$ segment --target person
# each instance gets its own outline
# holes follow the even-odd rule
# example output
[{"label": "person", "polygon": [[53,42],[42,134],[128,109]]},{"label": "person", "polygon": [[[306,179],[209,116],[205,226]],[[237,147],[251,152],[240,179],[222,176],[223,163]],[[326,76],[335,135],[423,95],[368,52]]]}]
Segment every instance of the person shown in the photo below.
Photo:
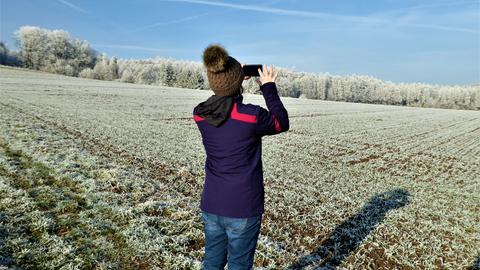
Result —
[{"label": "person", "polygon": [[258,69],[260,77],[256,79],[266,103],[268,110],[258,105],[243,103],[243,92],[242,81],[249,79],[243,72],[243,65],[229,55],[225,48],[219,44],[212,44],[203,51],[203,63],[206,68],[209,85],[215,94],[194,107],[193,117],[201,134],[206,155],[205,168],[205,180],[200,205],[205,237],[205,251],[202,263],[202,269],[223,269],[227,263],[229,270],[253,268],[254,256],[264,211],[264,191],[262,161],[262,136],[279,134],[289,130],[288,114],[278,94],[276,86],[277,72],[272,65],[262,65],[263,71]]}]

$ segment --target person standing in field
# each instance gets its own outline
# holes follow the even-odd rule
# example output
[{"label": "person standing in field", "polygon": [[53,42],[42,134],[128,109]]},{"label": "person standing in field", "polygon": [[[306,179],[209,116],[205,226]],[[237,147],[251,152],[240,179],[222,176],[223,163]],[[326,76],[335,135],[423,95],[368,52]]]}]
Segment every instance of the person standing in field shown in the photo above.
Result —
[{"label": "person standing in field", "polygon": [[277,72],[272,65],[263,65],[263,71],[259,69],[259,79],[256,79],[266,103],[268,110],[257,105],[242,103],[243,93],[242,81],[251,78],[244,76],[242,65],[234,58],[229,56],[225,48],[218,44],[214,44],[207,47],[203,53],[203,63],[207,70],[208,82],[214,94],[205,101],[198,104],[193,111],[193,117],[200,131],[206,153],[205,170],[205,180],[200,205],[205,237],[205,252],[202,263],[203,269],[223,269],[227,263],[229,270],[253,268],[254,256],[264,211],[264,193],[262,159],[262,137],[266,135],[275,135],[289,130],[289,121],[288,114],[278,94],[275,81],[277,77]]}]

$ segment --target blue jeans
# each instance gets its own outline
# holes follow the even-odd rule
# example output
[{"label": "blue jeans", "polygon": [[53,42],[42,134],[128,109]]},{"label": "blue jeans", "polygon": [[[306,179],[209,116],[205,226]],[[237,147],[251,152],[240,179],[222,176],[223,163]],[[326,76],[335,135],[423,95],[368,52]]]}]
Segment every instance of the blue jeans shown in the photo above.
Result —
[{"label": "blue jeans", "polygon": [[228,270],[247,269],[253,269],[254,255],[260,230],[262,215],[248,218],[233,218],[221,216],[206,212],[202,210],[201,212],[204,225],[205,243],[205,254],[203,258],[202,269],[209,270],[214,270],[223,269],[228,262]]}]

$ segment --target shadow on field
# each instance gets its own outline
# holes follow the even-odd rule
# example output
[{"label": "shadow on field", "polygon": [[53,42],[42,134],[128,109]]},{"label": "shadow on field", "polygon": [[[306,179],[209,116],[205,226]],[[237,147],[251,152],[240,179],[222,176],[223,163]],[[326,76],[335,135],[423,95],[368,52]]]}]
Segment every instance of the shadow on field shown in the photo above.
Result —
[{"label": "shadow on field", "polygon": [[364,206],[361,211],[338,226],[335,229],[316,251],[312,252],[308,255],[300,258],[289,266],[287,269],[301,269],[310,265],[314,265],[318,267],[333,268],[340,265],[345,258],[361,244],[370,233],[385,217],[389,211],[403,207],[408,204],[410,195],[405,189],[394,189],[386,192],[378,194],[371,198]]},{"label": "shadow on field", "polygon": [[467,269],[474,270],[480,270],[480,256],[478,256],[475,261],[474,261],[472,266],[469,268]]},{"label": "shadow on field", "polygon": [[10,251],[6,249],[5,245],[5,241],[6,241],[8,236],[8,232],[6,228],[2,224],[5,218],[5,214],[2,212],[0,212],[0,266],[7,266],[11,264],[13,260],[11,255],[12,255]]}]

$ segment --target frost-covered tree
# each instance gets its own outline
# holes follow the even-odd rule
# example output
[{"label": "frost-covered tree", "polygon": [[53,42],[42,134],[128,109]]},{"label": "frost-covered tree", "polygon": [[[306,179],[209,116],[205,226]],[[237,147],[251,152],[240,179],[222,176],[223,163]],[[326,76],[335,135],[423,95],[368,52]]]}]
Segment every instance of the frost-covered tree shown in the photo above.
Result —
[{"label": "frost-covered tree", "polygon": [[94,78],[100,80],[105,80],[110,81],[114,80],[118,78],[118,67],[117,60],[115,57],[111,59],[109,59],[105,53],[102,53],[98,58],[96,63],[93,69],[94,74]]},{"label": "frost-covered tree", "polygon": [[120,81],[123,82],[131,83],[135,83],[135,79],[134,74],[131,68],[126,68],[128,69],[123,70],[121,74]]},{"label": "frost-covered tree", "polygon": [[43,59],[48,56],[47,53],[48,48],[47,33],[41,29],[37,27],[29,26],[22,26],[19,30],[15,32],[15,36],[19,45],[20,49],[20,56],[25,67],[35,69],[40,69],[43,65]]},{"label": "frost-covered tree", "polygon": [[145,84],[160,84],[160,80],[159,80],[161,72],[161,68],[157,65],[151,64],[147,65],[145,65],[138,75],[137,79],[138,83]]},{"label": "frost-covered tree", "polygon": [[73,76],[77,76],[80,71],[89,67],[93,67],[96,57],[96,53],[87,42],[76,39],[72,39],[66,31],[60,30],[49,30],[31,26],[24,26],[15,32],[15,36],[19,47],[19,54],[24,67],[50,72],[58,73]]},{"label": "frost-covered tree", "polygon": [[90,79],[95,79],[95,74],[93,70],[94,69],[88,68],[87,68],[83,70],[79,73],[78,77]]},{"label": "frost-covered tree", "polygon": [[115,79],[119,78],[119,75],[117,59],[116,57],[112,57],[112,58],[109,63],[109,65],[110,73],[113,79]]},{"label": "frost-covered tree", "polygon": [[164,67],[164,68],[162,71],[163,74],[162,79],[163,83],[167,86],[174,86],[174,85],[176,81],[176,76],[172,63],[168,62]]},{"label": "frost-covered tree", "polygon": [[102,53],[98,58],[95,65],[93,69],[94,73],[94,77],[95,79],[104,80],[108,80],[110,71],[109,66],[109,61],[106,55],[107,54]]},{"label": "frost-covered tree", "polygon": [[193,89],[204,89],[205,80],[203,74],[202,76],[202,72],[197,69],[194,69],[192,72],[192,77]]}]

